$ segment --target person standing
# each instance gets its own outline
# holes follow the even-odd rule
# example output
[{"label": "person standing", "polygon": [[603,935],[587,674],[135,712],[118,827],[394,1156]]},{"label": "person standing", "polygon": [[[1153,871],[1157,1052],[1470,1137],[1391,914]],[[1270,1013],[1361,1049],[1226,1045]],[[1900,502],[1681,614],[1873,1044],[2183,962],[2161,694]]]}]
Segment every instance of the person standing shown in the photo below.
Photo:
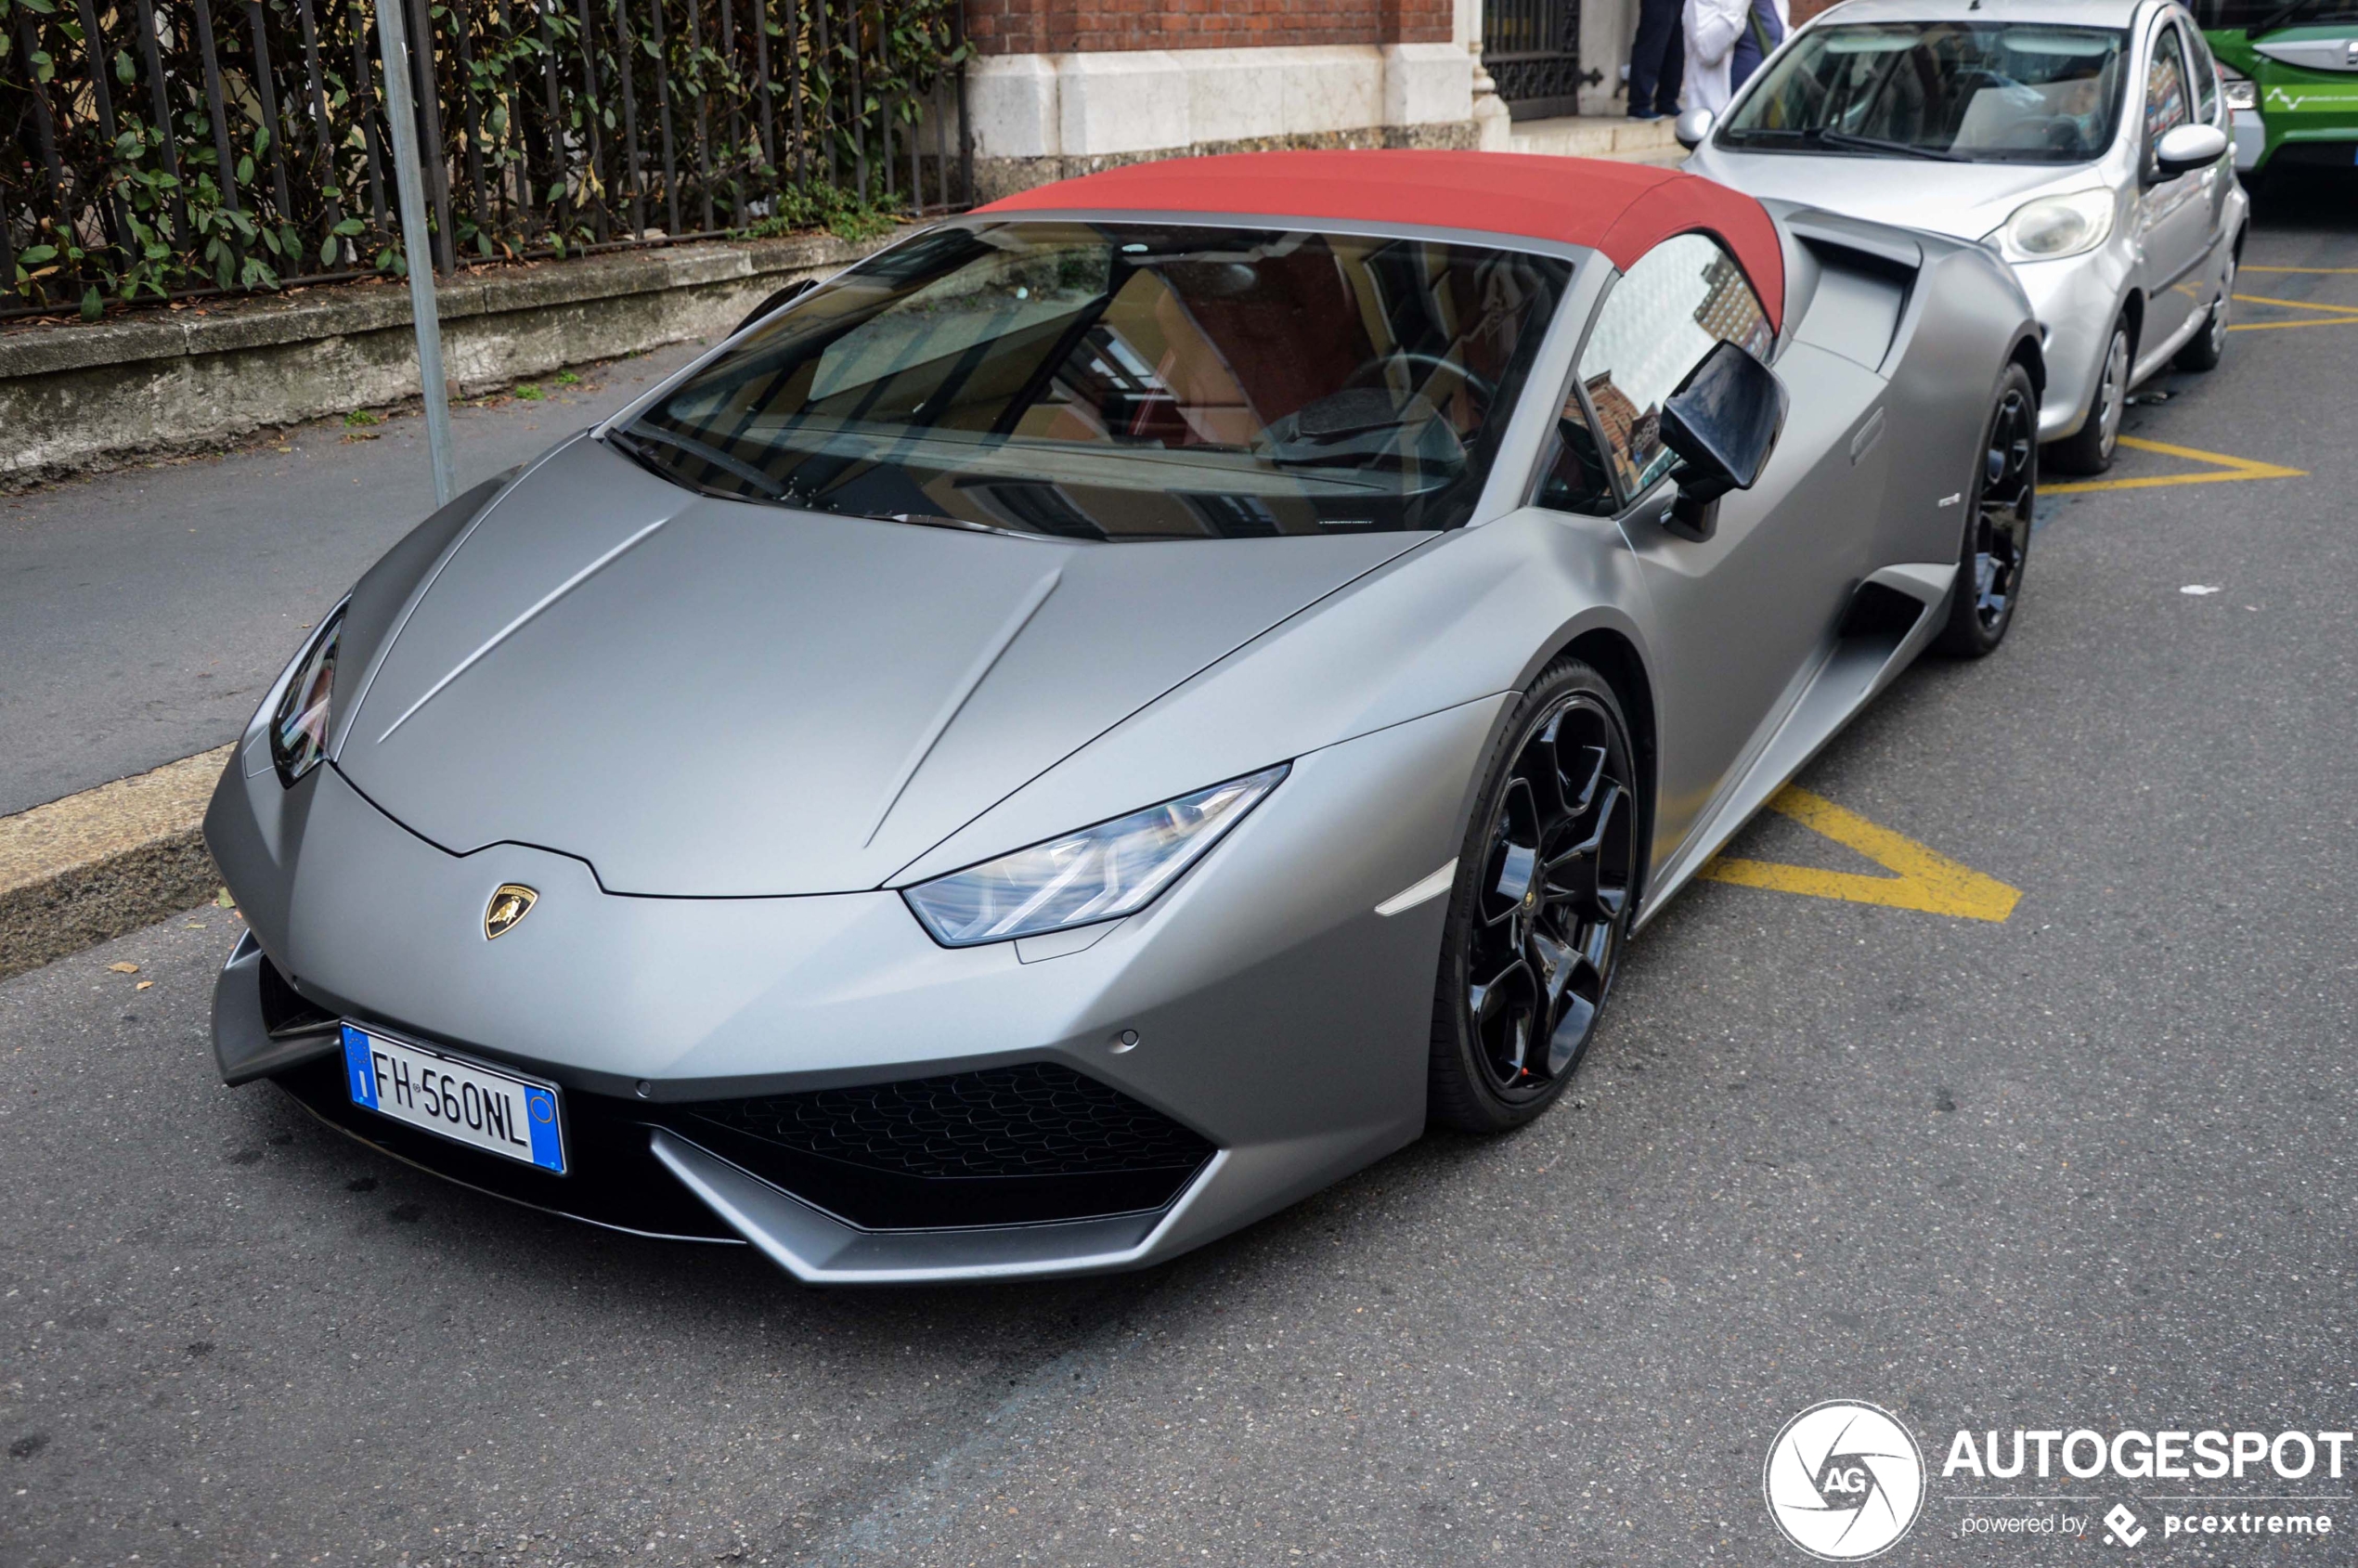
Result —
[{"label": "person standing", "polygon": [[1635,120],[1652,120],[1677,113],[1684,72],[1682,0],[1640,0],[1639,19],[1630,56],[1627,86],[1627,115]]},{"label": "person standing", "polygon": [[1738,87],[1783,40],[1791,26],[1787,0],[1685,0],[1683,18],[1686,51],[1692,68],[1690,79],[1690,107],[1708,110],[1717,115],[1724,111]]}]

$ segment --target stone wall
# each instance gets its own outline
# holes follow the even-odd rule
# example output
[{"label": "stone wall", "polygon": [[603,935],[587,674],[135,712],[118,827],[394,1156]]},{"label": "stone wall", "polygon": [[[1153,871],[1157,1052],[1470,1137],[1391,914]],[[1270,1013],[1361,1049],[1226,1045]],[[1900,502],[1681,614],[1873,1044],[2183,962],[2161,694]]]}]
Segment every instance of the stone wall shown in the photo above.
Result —
[{"label": "stone wall", "polygon": [[965,16],[968,36],[983,55],[1400,43],[1447,43],[1453,36],[1454,0],[966,0]]},{"label": "stone wall", "polygon": [[[147,455],[209,448],[257,430],[416,395],[420,390],[407,285],[386,283],[315,289],[292,296],[218,302],[174,312],[147,311],[98,324],[19,328],[0,335],[0,489],[65,476]],[[833,273],[885,241],[857,243],[823,237],[639,251],[465,275],[437,290],[447,369],[453,392],[470,395],[572,365],[728,331],[765,296],[792,279]]]}]

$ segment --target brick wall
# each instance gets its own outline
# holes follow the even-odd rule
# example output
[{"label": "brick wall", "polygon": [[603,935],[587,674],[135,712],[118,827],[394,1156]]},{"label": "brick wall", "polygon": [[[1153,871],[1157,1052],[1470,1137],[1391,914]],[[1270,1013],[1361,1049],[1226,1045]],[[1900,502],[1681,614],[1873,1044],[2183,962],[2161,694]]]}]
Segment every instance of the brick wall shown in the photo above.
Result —
[{"label": "brick wall", "polygon": [[983,54],[1097,52],[1122,50],[1448,42],[1453,34],[1451,0],[966,0],[967,35]]}]

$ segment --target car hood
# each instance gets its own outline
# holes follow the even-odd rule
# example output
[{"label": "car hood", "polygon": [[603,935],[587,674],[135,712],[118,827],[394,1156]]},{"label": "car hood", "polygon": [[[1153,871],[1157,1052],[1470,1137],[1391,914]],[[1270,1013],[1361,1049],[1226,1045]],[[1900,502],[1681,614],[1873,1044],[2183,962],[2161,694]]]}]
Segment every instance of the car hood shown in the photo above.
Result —
[{"label": "car hood", "polygon": [[[1018,538],[698,498],[584,439],[563,449],[501,495],[431,575],[390,643],[366,667],[358,702],[336,720],[335,764],[370,801],[421,836],[456,854],[511,841],[581,857],[610,892],[676,896],[784,895],[870,889],[1012,791],[1157,697],[1303,607],[1429,537],[1418,534],[1119,544]],[[1108,797],[1103,817],[1154,802]]]},{"label": "car hood", "polygon": [[1843,214],[1978,241],[1998,227],[2026,201],[2047,190],[2077,190],[2103,181],[2100,166],[1945,162],[1908,158],[1822,157],[1799,154],[1741,153],[1713,146],[1690,162],[1689,169],[1757,198],[1787,200]]}]

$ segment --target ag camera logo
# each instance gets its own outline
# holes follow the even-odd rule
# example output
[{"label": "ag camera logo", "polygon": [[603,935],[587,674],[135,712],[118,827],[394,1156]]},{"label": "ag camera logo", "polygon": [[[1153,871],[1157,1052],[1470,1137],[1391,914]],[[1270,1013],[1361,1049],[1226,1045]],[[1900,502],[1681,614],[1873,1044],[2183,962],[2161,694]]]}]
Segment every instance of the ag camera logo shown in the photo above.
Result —
[{"label": "ag camera logo", "polygon": [[1836,1400],[1817,1405],[1790,1419],[1772,1441],[1764,1471],[1764,1495],[1770,1516],[1783,1535],[1801,1550],[1824,1562],[1854,1562],[1874,1557],[1904,1538],[1916,1521],[1924,1502],[1925,1472],[1921,1452],[1909,1432],[1890,1414],[1868,1403]]}]

